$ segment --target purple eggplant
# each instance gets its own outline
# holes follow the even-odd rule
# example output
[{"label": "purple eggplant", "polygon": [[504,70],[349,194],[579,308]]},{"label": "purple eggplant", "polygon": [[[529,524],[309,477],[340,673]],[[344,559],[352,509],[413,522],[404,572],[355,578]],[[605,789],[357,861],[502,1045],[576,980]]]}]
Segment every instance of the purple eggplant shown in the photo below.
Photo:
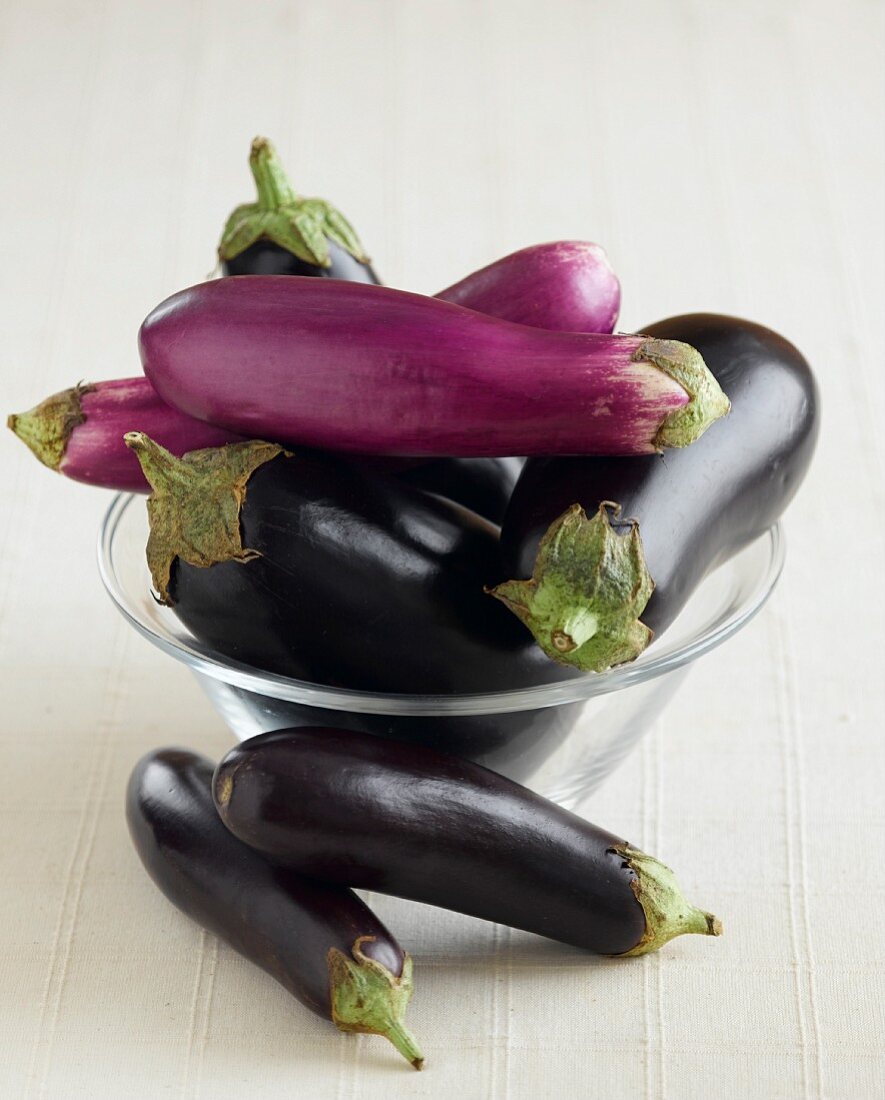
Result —
[{"label": "purple eggplant", "polygon": [[[244,441],[244,437],[187,416],[162,401],[144,376],[76,386],[49,397],[29,412],[9,415],[7,424],[44,465],[76,481],[118,491],[150,493],[150,486],[133,451],[124,443],[124,434],[137,428],[179,457],[188,452]],[[457,502],[500,525],[510,496],[522,465],[518,459],[456,459],[422,460],[378,459],[379,470],[415,486]]]},{"label": "purple eggplant", "polygon": [[136,457],[123,443],[123,434],[138,427],[177,456],[190,450],[220,446],[243,439],[234,433],[194,419],[169,406],[159,398],[146,378],[138,377],[75,386],[48,398],[27,412],[9,416],[7,424],[45,465],[77,481],[122,491],[148,492],[149,488]]},{"label": "purple eggplant", "polygon": [[[136,460],[121,440],[126,430],[143,430],[176,454],[244,438],[189,417],[163,402],[144,377],[77,386],[52,396],[28,412],[10,416],[7,423],[47,466],[76,480],[121,491],[149,492]],[[599,246],[578,242],[556,242],[521,250],[468,277],[436,297],[453,296],[460,305],[547,329],[568,325],[580,331],[610,332],[617,312],[619,285]],[[518,459],[487,460],[466,458],[416,462],[394,471],[405,480],[461,503],[496,523],[500,523],[519,470]],[[347,270],[337,260],[332,267],[336,277],[348,278]],[[257,262],[255,273],[309,274],[305,271],[266,271]],[[259,242],[250,247],[276,249],[272,243]],[[287,252],[293,263],[303,264]]]},{"label": "purple eggplant", "polygon": [[620,284],[601,245],[581,241],[557,241],[528,247],[502,258],[437,294],[438,298],[498,318],[539,328],[565,332],[611,333],[617,321],[620,307]]},{"label": "purple eggplant", "polygon": [[340,211],[323,199],[301,197],[294,190],[270,141],[260,136],[253,141],[249,161],[257,191],[257,201],[237,207],[230,216],[223,232],[218,253],[225,275],[293,275],[342,279],[356,282],[377,283],[378,279],[354,229]]},{"label": "purple eggplant", "polygon": [[515,927],[604,955],[637,955],[651,952],[681,933],[720,934],[718,919],[686,903],[670,869],[621,839],[485,768],[425,748],[333,729],[314,728],[274,732],[254,738],[229,751],[215,772],[213,791],[220,818],[238,839],[270,858],[310,876],[424,902]]},{"label": "purple eggplant", "polygon": [[520,579],[498,584],[493,593],[519,616],[548,655],[583,670],[600,670],[632,659],[671,624],[704,576],[770,527],[789,504],[810,464],[818,433],[818,395],[814,378],[804,356],[782,336],[757,324],[725,316],[698,314],[671,318],[643,329],[654,339],[686,341],[699,350],[731,403],[731,414],[691,449],[662,457],[532,459],[526,463],[510,502],[502,531],[505,575]]},{"label": "purple eggplant", "polygon": [[381,1034],[418,1070],[424,1060],[402,1018],[411,994],[412,961],[368,907],[348,889],[312,881],[269,862],[235,839],[220,821],[211,797],[213,762],[185,750],[167,749],[150,753],[136,765],[127,787],[126,812],[131,836],[142,863],[158,887],[175,906],[266,971],[312,1011],[346,1031]]},{"label": "purple eggplant", "polygon": [[192,416],[250,436],[355,453],[469,457],[579,453],[638,454],[689,445],[728,409],[728,402],[696,351],[685,344],[636,336],[554,332],[510,323],[434,299],[391,289],[339,281],[260,276],[212,281],[175,294],[155,309],[142,324],[139,343],[145,373],[163,399]]}]

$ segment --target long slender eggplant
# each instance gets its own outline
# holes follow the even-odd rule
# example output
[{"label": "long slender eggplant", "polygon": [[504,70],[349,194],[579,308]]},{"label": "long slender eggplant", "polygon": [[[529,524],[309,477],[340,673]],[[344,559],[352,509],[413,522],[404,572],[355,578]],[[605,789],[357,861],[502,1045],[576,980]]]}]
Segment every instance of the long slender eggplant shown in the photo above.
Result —
[{"label": "long slender eggplant", "polygon": [[385,1037],[419,1070],[424,1060],[403,1018],[412,990],[412,961],[368,907],[347,888],[312,881],[269,862],[234,838],[220,821],[212,802],[213,763],[204,757],[178,748],[151,752],[137,764],[128,782],[126,812],[131,836],[143,864],[158,887],[174,905],[270,974],[315,1014],[333,1021],[342,1031],[372,1033]]},{"label": "long slender eggplant", "polygon": [[75,386],[51,396],[27,412],[9,416],[7,424],[44,465],[77,481],[121,491],[147,492],[149,488],[136,457],[124,444],[123,435],[129,430],[141,429],[177,456],[191,450],[218,446],[242,440],[242,436],[195,419],[169,406],[159,398],[146,378],[138,377]]},{"label": "long slender eggplant", "polygon": [[770,527],[790,502],[809,467],[818,432],[818,393],[809,365],[793,345],[773,331],[750,322],[720,315],[696,314],[670,318],[642,330],[654,339],[688,341],[699,350],[731,402],[731,414],[691,449],[665,456],[609,459],[540,459],[527,461],[511,500],[502,530],[506,575],[522,579],[499,584],[493,591],[529,628],[547,654],[579,668],[599,670],[632,659],[671,624],[704,576]]},{"label": "long slender eggplant", "polygon": [[677,935],[690,932],[718,935],[721,929],[717,919],[685,902],[671,870],[621,839],[485,768],[424,748],[332,729],[315,728],[274,732],[251,739],[228,752],[216,770],[213,791],[222,822],[245,844],[284,864],[327,881],[384,892],[499,922],[602,954],[639,955],[656,949]]},{"label": "long slender eggplant", "polygon": [[154,490],[148,501],[151,530],[146,552],[156,590],[197,638],[226,656],[268,671],[356,689],[410,693],[487,692],[558,679],[570,673],[549,661],[507,610],[484,595],[483,586],[500,569],[498,528],[459,506],[368,470],[363,464],[319,453],[286,454],[278,445],[253,442],[194,452],[179,460],[139,432],[126,436]]},{"label": "long slender eggplant", "polygon": [[271,276],[214,280],[173,295],[149,314],[140,331],[140,351],[146,375],[164,400],[197,418],[254,437],[355,453],[470,457],[576,453],[639,454],[690,444],[728,410],[728,402],[697,352],[685,344],[636,336],[553,332],[503,321],[442,301],[384,287]]},{"label": "long slender eggplant", "polygon": [[356,282],[377,283],[378,279],[354,229],[340,211],[323,199],[301,197],[295,191],[284,170],[274,147],[267,138],[259,137],[253,141],[249,161],[257,191],[257,201],[237,207],[230,216],[223,232],[218,252],[223,272],[228,275],[293,275],[342,279]]},{"label": "long slender eggplant", "polygon": [[[32,410],[8,416],[7,424],[45,466],[76,481],[120,491],[149,493],[150,486],[133,451],[124,444],[124,434],[137,429],[150,436],[176,456],[192,451],[244,441],[244,437],[188,416],[162,401],[144,376],[89,384],[81,384],[47,398]],[[437,460],[391,460],[387,472],[404,481],[457,502],[500,525],[522,463],[515,459],[441,459]]]},{"label": "long slender eggplant", "polygon": [[[121,440],[125,431],[142,430],[176,454],[239,440],[243,437],[194,419],[164,403],[145,378],[131,378],[76,386],[51,396],[30,411],[10,416],[7,423],[45,465],[75,480],[121,491],[148,492],[149,488],[133,455]],[[610,332],[617,315],[619,285],[600,247],[584,242],[555,242],[521,250],[474,274],[436,296],[483,312],[543,328]],[[444,459],[418,462],[395,475],[465,505],[500,524],[518,472],[517,460]],[[347,278],[346,270],[332,263],[337,277]],[[273,243],[260,242],[250,247],[278,249]]]},{"label": "long slender eggplant", "polygon": [[[7,426],[25,443],[42,464],[72,480],[117,491],[147,493],[151,490],[135,454],[124,443],[124,434],[137,428],[179,457],[188,452],[243,441],[244,437],[191,417],[164,403],[144,376],[75,386],[49,397],[29,411],[8,416]],[[400,480],[454,501],[499,525],[522,466],[520,459],[468,459],[394,460],[379,468]]]},{"label": "long slender eggplant", "polygon": [[620,285],[604,250],[597,244],[580,241],[558,241],[526,247],[502,258],[437,294],[438,298],[502,319],[539,328],[561,331],[611,333],[617,321],[620,305]]}]

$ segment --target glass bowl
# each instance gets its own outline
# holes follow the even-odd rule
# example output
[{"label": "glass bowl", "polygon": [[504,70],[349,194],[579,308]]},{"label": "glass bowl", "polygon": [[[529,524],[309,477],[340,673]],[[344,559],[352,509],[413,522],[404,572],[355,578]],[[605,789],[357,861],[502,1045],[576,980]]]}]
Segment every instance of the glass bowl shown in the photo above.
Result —
[{"label": "glass bowl", "polygon": [[784,541],[777,525],[713,572],[702,583],[670,629],[634,662],[606,672],[520,690],[477,695],[415,695],[370,693],[334,688],[269,673],[231,660],[197,641],[171,611],[153,597],[145,555],[148,525],[144,498],[121,493],[112,500],[99,532],[98,561],[101,578],[113,602],[131,625],[154,645],[188,666],[235,737],[241,740],[266,731],[302,725],[330,725],[417,742],[472,759],[539,790],[564,804],[572,804],[593,789],[627,754],[673,696],[694,661],[736,633],[759,611],[772,591],[784,563]]}]

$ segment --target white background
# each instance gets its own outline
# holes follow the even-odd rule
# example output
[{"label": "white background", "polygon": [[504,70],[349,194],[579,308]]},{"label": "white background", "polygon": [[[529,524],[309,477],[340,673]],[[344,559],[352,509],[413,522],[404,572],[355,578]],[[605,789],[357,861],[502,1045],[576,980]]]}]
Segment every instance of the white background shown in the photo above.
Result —
[{"label": "white background", "polygon": [[593,959],[528,936],[387,899],[372,899],[417,960],[412,1020],[429,1060],[417,1076],[377,1039],[344,1037],[307,1013],[269,979],[187,922],[153,889],[130,848],[121,811],[125,778],[140,753],[169,741],[219,755],[230,739],[189,676],[131,633],[99,589],[92,541],[108,497],[49,474],[8,432],[0,440],[0,1092],[3,1097],[452,1097],[871,1097],[882,1095],[885,866],[883,695],[883,11],[881,2],[478,2],[1,0],[0,9],[0,342],[3,410],[19,410],[76,381],[137,373],[136,326],[153,303],[206,274],[227,211],[252,195],[245,157],[254,134],[273,136],[299,188],[332,198],[357,225],[386,282],[430,293],[516,246],[577,236],[604,243],[624,284],[623,328],[697,308],[743,314],[781,330],[805,351],[821,378],[825,424],[813,471],[787,518],[788,569],[773,602],[743,634],[705,660],[640,748],[583,809],[589,816],[677,866],[688,893],[725,919],[720,941],[680,940],[657,956],[628,963]]}]

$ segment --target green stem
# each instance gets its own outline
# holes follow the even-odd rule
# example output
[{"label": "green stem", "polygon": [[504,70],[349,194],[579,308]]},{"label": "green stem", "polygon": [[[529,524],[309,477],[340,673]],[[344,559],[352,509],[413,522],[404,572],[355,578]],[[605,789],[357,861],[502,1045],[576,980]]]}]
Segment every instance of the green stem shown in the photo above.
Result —
[{"label": "green stem", "polygon": [[331,266],[330,242],[345,250],[361,263],[369,263],[356,232],[344,216],[324,199],[300,197],[293,188],[270,141],[265,138],[255,138],[250,155],[250,165],[258,193],[257,201],[236,207],[229,217],[223,231],[218,250],[219,260],[229,262],[260,240],[270,241],[306,263],[320,267]]},{"label": "green stem", "polygon": [[283,167],[275,148],[268,138],[256,137],[252,144],[249,163],[258,193],[258,204],[262,209],[270,211],[277,210],[284,205],[296,203],[298,196]]},{"label": "green stem", "polygon": [[540,543],[531,579],[505,581],[489,591],[521,619],[549,658],[585,671],[601,671],[635,659],[649,643],[653,632],[639,620],[655,585],[646,566],[639,529],[634,522],[625,533],[619,533],[611,524],[609,509],[619,515],[619,505],[604,501],[590,518],[577,503],[551,524]]},{"label": "green stem", "polygon": [[398,977],[376,960],[364,954],[362,944],[375,941],[373,936],[359,936],[351,948],[352,959],[336,948],[329,949],[328,958],[333,1023],[342,1031],[382,1035],[418,1070],[422,1069],[424,1059],[415,1039],[404,1023],[405,1011],[412,994],[412,964],[410,956],[405,955],[401,973]]},{"label": "green stem", "polygon": [[682,386],[689,396],[689,402],[666,417],[656,435],[655,444],[658,449],[685,447],[696,441],[714,422],[729,412],[730,402],[698,351],[689,345],[678,341],[655,339],[649,339],[633,354],[634,361],[651,363]]},{"label": "green stem", "polygon": [[621,957],[639,956],[657,950],[670,940],[682,934],[721,935],[722,925],[718,918],[690,904],[684,897],[672,870],[657,859],[627,845],[614,849],[636,874],[631,886],[646,916],[646,931],[636,946]]}]

